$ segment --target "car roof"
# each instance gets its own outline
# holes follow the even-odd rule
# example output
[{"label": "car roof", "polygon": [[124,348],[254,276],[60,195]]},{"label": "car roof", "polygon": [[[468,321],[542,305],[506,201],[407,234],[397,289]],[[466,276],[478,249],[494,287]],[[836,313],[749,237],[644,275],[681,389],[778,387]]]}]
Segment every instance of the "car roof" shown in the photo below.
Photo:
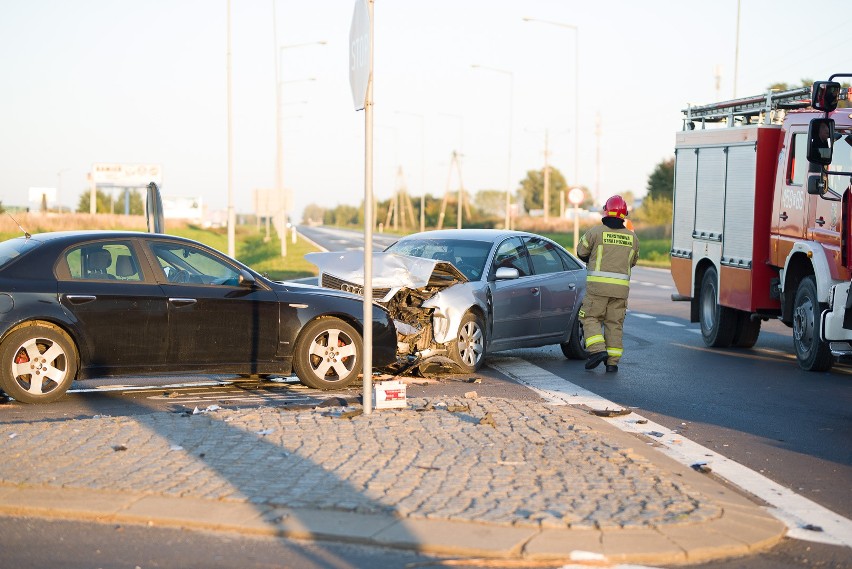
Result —
[{"label": "car roof", "polygon": [[487,241],[492,242],[496,240],[512,236],[536,236],[536,234],[516,230],[490,229],[471,228],[469,229],[447,229],[428,231],[411,234],[401,238],[401,239],[453,239],[477,241]]},{"label": "car roof", "polygon": [[[184,238],[172,235],[160,234],[155,234],[139,231],[117,230],[75,230],[73,231],[65,231],[47,232],[34,234],[27,238],[46,243],[72,243],[89,239],[112,239],[150,237],[188,241]],[[18,238],[25,238],[23,235]]]}]

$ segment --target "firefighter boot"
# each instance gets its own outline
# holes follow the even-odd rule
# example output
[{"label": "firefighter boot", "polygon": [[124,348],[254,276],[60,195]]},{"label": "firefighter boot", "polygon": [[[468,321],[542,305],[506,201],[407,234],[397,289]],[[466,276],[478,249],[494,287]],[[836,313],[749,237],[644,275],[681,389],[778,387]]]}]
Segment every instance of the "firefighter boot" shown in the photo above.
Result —
[{"label": "firefighter boot", "polygon": [[585,369],[590,370],[595,368],[602,363],[607,359],[608,355],[606,351],[602,351],[600,352],[592,353],[587,360],[585,364]]},{"label": "firefighter boot", "polygon": [[607,366],[606,364],[606,373],[614,373],[618,372],[618,366],[616,365],[612,365],[608,364]]}]

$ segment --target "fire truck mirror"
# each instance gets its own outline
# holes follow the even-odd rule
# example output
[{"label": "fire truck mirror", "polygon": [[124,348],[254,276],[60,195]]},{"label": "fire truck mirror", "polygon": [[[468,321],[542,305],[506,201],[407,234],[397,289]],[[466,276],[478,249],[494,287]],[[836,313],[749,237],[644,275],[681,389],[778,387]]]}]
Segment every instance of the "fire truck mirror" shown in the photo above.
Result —
[{"label": "fire truck mirror", "polygon": [[821,119],[817,118],[810,121],[808,132],[808,143],[807,160],[812,163],[825,166],[831,164],[832,160],[834,137],[834,128],[835,124],[833,119]]},{"label": "fire truck mirror", "polygon": [[827,174],[824,170],[820,172],[813,172],[808,174],[807,183],[807,190],[808,194],[824,196],[827,190],[828,186]]},{"label": "fire truck mirror", "polygon": [[813,108],[827,112],[833,112],[837,107],[839,94],[842,86],[839,83],[830,81],[816,81],[813,86],[812,97],[811,99]]}]

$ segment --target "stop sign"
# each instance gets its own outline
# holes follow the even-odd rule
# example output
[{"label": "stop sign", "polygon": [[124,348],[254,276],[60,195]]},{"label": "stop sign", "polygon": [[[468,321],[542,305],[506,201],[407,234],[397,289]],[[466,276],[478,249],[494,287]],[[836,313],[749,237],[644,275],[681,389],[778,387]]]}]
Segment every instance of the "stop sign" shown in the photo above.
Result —
[{"label": "stop sign", "polygon": [[584,192],[579,188],[574,188],[569,191],[568,196],[569,201],[574,205],[578,205],[583,202],[584,196]]},{"label": "stop sign", "polygon": [[356,0],[350,29],[349,76],[351,90],[356,111],[365,108],[367,92],[370,77],[371,43],[371,32],[369,8],[366,0]]}]

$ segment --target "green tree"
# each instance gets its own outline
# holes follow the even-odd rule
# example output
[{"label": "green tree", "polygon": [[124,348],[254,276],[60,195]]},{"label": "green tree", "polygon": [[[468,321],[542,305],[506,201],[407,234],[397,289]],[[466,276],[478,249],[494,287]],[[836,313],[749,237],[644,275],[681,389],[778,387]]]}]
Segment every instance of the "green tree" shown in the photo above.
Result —
[{"label": "green tree", "polygon": [[670,225],[672,221],[673,205],[671,198],[666,196],[658,197],[654,197],[648,194],[643,200],[640,208],[636,212],[636,220],[648,225]]},{"label": "green tree", "polygon": [[670,202],[673,198],[674,170],[674,158],[667,158],[657,164],[654,170],[649,177],[647,185],[647,196],[654,198],[667,198]]},{"label": "green tree", "polygon": [[[121,214],[125,213],[125,197],[123,192],[112,194],[108,194],[101,190],[97,190],[96,195],[96,213],[117,213]],[[129,190],[129,211],[130,215],[144,215],[145,211],[144,204],[141,193],[137,191]],[[80,195],[77,211],[83,213],[90,213],[90,190],[85,190]]]},{"label": "green tree", "polygon": [[[525,179],[521,180],[519,192],[524,204],[527,209],[543,209],[544,199],[544,176],[543,170],[529,170]],[[563,175],[556,167],[550,167],[549,206],[549,215],[559,215],[559,196],[560,192],[568,190],[567,184]]]},{"label": "green tree", "polygon": [[303,211],[302,218],[302,223],[308,224],[323,221],[326,210],[320,206],[312,203],[306,206]]}]

